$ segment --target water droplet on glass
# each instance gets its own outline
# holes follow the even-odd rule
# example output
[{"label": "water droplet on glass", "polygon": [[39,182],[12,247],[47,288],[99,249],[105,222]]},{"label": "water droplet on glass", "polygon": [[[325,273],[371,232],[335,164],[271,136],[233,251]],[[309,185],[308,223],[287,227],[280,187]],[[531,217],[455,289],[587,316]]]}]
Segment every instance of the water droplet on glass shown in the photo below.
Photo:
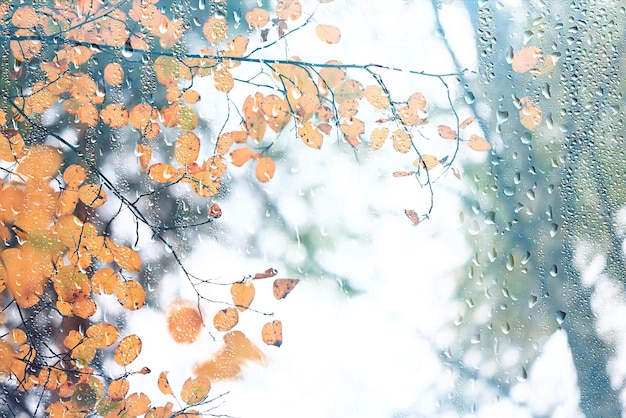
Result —
[{"label": "water droplet on glass", "polygon": [[556,321],[558,325],[560,325],[564,322],[566,315],[566,313],[560,310],[559,310],[557,311],[556,312]]},{"label": "water droplet on glass", "polygon": [[514,260],[514,256],[511,254],[510,254],[506,263],[506,268],[508,271],[512,271],[514,267],[515,262]]},{"label": "water droplet on glass", "polygon": [[134,52],[134,48],[133,48],[129,37],[124,44],[124,45],[121,52],[122,52],[122,56],[128,59],[130,59],[132,56]]},{"label": "water droplet on glass", "polygon": [[464,95],[465,102],[469,105],[473,104],[475,101],[475,95],[470,91],[466,91]]},{"label": "water droplet on glass", "polygon": [[558,274],[558,269],[557,265],[552,265],[552,267],[550,269],[549,273],[551,277],[556,277]]},{"label": "water droplet on glass", "polygon": [[520,382],[522,382],[526,381],[528,377],[526,368],[524,367],[522,367],[520,375],[517,376],[517,380]]}]

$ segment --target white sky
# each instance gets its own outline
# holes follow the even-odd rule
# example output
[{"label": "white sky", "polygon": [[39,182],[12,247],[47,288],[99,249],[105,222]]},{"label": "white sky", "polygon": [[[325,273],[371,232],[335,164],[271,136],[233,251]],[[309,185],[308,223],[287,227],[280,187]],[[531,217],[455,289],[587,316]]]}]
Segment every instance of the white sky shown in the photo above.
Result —
[{"label": "white sky", "polygon": [[[271,281],[257,289],[256,308],[273,311],[283,323],[284,341],[282,348],[265,347],[266,365],[250,364],[237,381],[214,384],[213,395],[230,390],[218,412],[238,417],[275,418],[457,416],[444,406],[454,386],[454,377],[439,360],[438,350],[455,343],[454,336],[441,330],[457,316],[453,271],[472,257],[459,224],[460,201],[454,190],[461,184],[451,175],[437,183],[435,209],[431,220],[413,228],[404,214],[404,209],[423,209],[429,195],[411,179],[394,179],[389,173],[411,167],[387,146],[375,155],[362,154],[360,165],[346,148],[328,141],[320,151],[310,150],[297,139],[284,146],[289,155],[286,161],[279,161],[275,179],[261,188],[274,200],[292,230],[274,231],[264,228],[268,221],[254,191],[245,181],[252,178],[251,167],[233,170],[237,187],[222,205],[225,214],[219,223],[226,231],[219,242],[206,239],[194,247],[196,251],[185,261],[192,271],[229,282],[273,266],[286,275],[285,266],[307,261],[295,238],[299,230],[309,227],[320,231],[320,249],[316,256],[327,270],[344,277],[364,293],[349,298],[332,280],[308,277],[284,300],[276,303],[271,296]],[[379,63],[431,72],[455,71],[440,39],[433,36],[433,13],[430,1],[337,0],[319,6],[315,21],[340,26],[343,35],[339,45],[326,45],[315,39],[314,24],[289,40],[290,54],[318,63],[335,58],[348,63]],[[578,397],[574,371],[565,335],[557,332],[545,345],[542,356],[529,371],[529,379],[513,388],[512,397],[478,405],[475,417],[529,417],[556,409],[553,416],[570,417],[578,415]],[[144,342],[142,354],[135,364],[161,365],[150,377],[133,377],[131,389],[149,392],[154,402],[172,400],[159,395],[154,381],[160,370],[166,370],[175,392],[189,375],[194,364],[218,348],[205,333],[196,343],[184,347],[162,339],[166,321],[162,313],[143,310],[133,313],[129,331],[138,333]],[[443,23],[454,27],[452,42],[462,52],[465,65],[475,67],[473,36],[460,2],[446,1],[442,6]],[[437,85],[432,80],[395,74],[387,79],[393,91],[423,91],[433,103],[440,105]],[[179,271],[165,275],[161,295],[164,307],[173,298],[194,296]],[[248,312],[241,326],[260,347],[260,327],[268,318]],[[220,118],[219,103],[207,101],[205,113]],[[312,10],[315,1],[303,1],[305,11]],[[204,311],[209,322],[214,311]],[[249,244],[254,233],[258,243]]]}]

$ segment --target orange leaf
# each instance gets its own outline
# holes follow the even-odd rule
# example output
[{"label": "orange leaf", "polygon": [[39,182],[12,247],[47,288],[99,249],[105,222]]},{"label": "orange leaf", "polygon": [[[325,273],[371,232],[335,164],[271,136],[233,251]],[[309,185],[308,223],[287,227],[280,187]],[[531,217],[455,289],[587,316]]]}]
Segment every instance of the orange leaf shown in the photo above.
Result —
[{"label": "orange leaf", "polygon": [[202,318],[197,308],[192,302],[182,301],[177,301],[169,309],[167,319],[169,332],[172,337],[177,343],[186,344],[194,342],[199,334],[203,325]]},{"label": "orange leaf", "polygon": [[127,366],[131,363],[137,358],[140,353],[142,349],[142,343],[140,338],[136,334],[132,334],[123,338],[119,343],[115,350],[114,355],[114,359],[117,364],[123,367]]},{"label": "orange leaf", "polygon": [[395,150],[401,153],[408,153],[411,147],[411,135],[404,129],[397,129],[392,133],[393,146]]},{"label": "orange leaf", "polygon": [[104,79],[109,85],[116,86],[120,86],[124,79],[124,71],[121,65],[117,62],[113,62],[106,65],[104,71]]},{"label": "orange leaf", "polygon": [[141,266],[141,260],[137,252],[129,247],[123,246],[117,246],[113,251],[114,259],[117,264],[123,269],[129,271],[135,272],[140,270]]},{"label": "orange leaf", "polygon": [[213,322],[214,326],[217,331],[223,332],[231,330],[237,324],[239,319],[239,315],[237,309],[230,307],[228,307],[217,312],[214,317]]},{"label": "orange leaf", "polygon": [[112,128],[121,128],[126,126],[129,122],[129,113],[125,106],[121,104],[115,103],[111,103],[101,110],[100,115],[103,122],[108,125]]},{"label": "orange leaf", "polygon": [[124,308],[132,311],[141,308],[145,304],[146,296],[144,289],[137,281],[131,280],[119,282],[116,291],[116,295],[119,302]]},{"label": "orange leaf", "polygon": [[275,172],[275,163],[273,159],[269,157],[260,158],[255,169],[256,178],[261,182],[266,182],[270,181],[273,177]]},{"label": "orange leaf", "polygon": [[255,287],[251,282],[247,281],[233,283],[231,287],[231,293],[233,301],[239,311],[243,312],[249,307],[253,300],[255,295]]},{"label": "orange leaf", "polygon": [[101,185],[91,184],[87,184],[80,187],[78,191],[79,195],[79,199],[86,205],[95,208],[102,206],[107,200],[106,193]]},{"label": "orange leaf", "polygon": [[81,185],[85,181],[86,177],[86,172],[84,168],[76,164],[72,164],[65,169],[63,174],[63,178],[66,184],[70,187],[77,187]]},{"label": "orange leaf", "polygon": [[154,181],[161,183],[165,183],[176,182],[180,180],[183,175],[177,168],[165,163],[157,163],[152,165],[148,169],[148,176]]},{"label": "orange leaf", "polygon": [[179,136],[175,144],[174,155],[177,162],[186,167],[196,161],[199,155],[200,147],[200,141],[197,135],[192,132],[185,132]]},{"label": "orange leaf", "polygon": [[152,149],[149,145],[137,144],[137,149],[136,154],[138,158],[141,170],[141,171],[145,172],[147,170],[152,157]]},{"label": "orange leaf", "polygon": [[488,151],[492,148],[488,141],[484,138],[478,135],[474,134],[472,134],[469,139],[468,144],[469,148],[475,151]]},{"label": "orange leaf", "polygon": [[120,401],[125,398],[125,397],[128,392],[130,386],[128,380],[124,378],[120,378],[112,381],[109,385],[108,390],[108,396],[114,401]]},{"label": "orange leaf", "polygon": [[32,146],[27,152],[26,155],[20,162],[16,170],[16,172],[28,178],[41,178],[46,179],[54,177],[58,172],[61,166],[63,159],[59,149],[45,145]]},{"label": "orange leaf", "polygon": [[120,282],[120,278],[119,274],[112,269],[108,267],[104,267],[93,274],[91,279],[93,292],[99,294],[111,294],[115,292]]},{"label": "orange leaf", "polygon": [[371,85],[366,87],[364,93],[365,97],[371,105],[377,109],[384,109],[388,107],[390,103],[390,101],[388,97],[380,86],[376,85]]},{"label": "orange leaf", "polygon": [[329,44],[336,44],[340,41],[341,33],[338,27],[332,25],[318,24],[316,27],[316,35],[323,41]]},{"label": "orange leaf", "polygon": [[429,170],[435,167],[439,164],[440,160],[436,157],[432,155],[424,154],[423,154],[414,161],[413,165],[417,167],[417,166],[428,169]]},{"label": "orange leaf", "polygon": [[[319,72],[320,76],[327,88],[337,88],[343,81],[345,77],[346,73],[346,69],[340,66],[344,64],[340,61],[332,60],[325,63],[329,65],[333,65],[333,67],[325,67],[321,68]],[[335,68],[334,66],[339,66],[339,68]]]},{"label": "orange leaf", "polygon": [[125,405],[125,412],[131,417],[137,417],[144,414],[149,411],[151,400],[143,393],[138,394],[134,393],[126,398]]},{"label": "orange leaf", "polygon": [[256,93],[254,97],[250,96],[246,98],[242,106],[242,111],[244,115],[244,121],[250,138],[256,141],[261,141],[265,134],[267,124],[265,118],[265,116],[262,110],[262,102],[264,98],[261,93]]},{"label": "orange leaf", "polygon": [[216,90],[217,90],[223,93],[227,93],[231,91],[234,86],[234,77],[227,68],[222,67],[214,72],[214,82]]},{"label": "orange leaf", "polygon": [[209,18],[205,23],[203,27],[203,32],[205,36],[208,41],[215,44],[219,43],[223,41],[227,38],[228,34],[228,23],[224,17],[214,15]]},{"label": "orange leaf", "polygon": [[0,376],[10,376],[11,370],[15,357],[15,352],[10,344],[4,341],[5,340],[0,340]]},{"label": "orange leaf", "polygon": [[520,98],[521,109],[519,110],[520,122],[524,127],[532,131],[533,131],[541,124],[542,118],[542,111],[540,107],[536,104],[528,97]]},{"label": "orange leaf", "polygon": [[99,348],[103,348],[111,346],[119,337],[119,333],[117,328],[113,325],[108,323],[98,323],[92,325],[86,330],[85,335],[93,340],[96,347]]},{"label": "orange leaf", "polygon": [[215,354],[214,358],[200,365],[196,369],[196,375],[205,376],[211,379],[220,380],[232,378],[237,376],[241,370],[241,366],[244,361],[249,360],[259,362],[264,358],[261,352],[241,331],[232,331],[224,335],[224,346]]},{"label": "orange leaf", "polygon": [[171,387],[169,382],[167,378],[167,373],[169,372],[162,371],[159,376],[158,379],[158,387],[161,392],[165,395],[174,395]]},{"label": "orange leaf", "polygon": [[232,160],[232,164],[238,167],[240,167],[252,158],[255,154],[253,150],[248,147],[242,147],[232,151],[230,155]]},{"label": "orange leaf", "polygon": [[439,125],[437,129],[438,129],[438,132],[439,136],[445,139],[454,139],[458,138],[456,131],[449,127],[445,125]]},{"label": "orange leaf", "polygon": [[8,336],[10,341],[15,344],[17,345],[21,345],[27,342],[27,336],[26,334],[23,330],[18,328],[15,328],[10,331]]},{"label": "orange leaf", "polygon": [[288,278],[290,279],[276,279],[273,284],[273,293],[274,297],[278,300],[285,298],[295,287],[299,283],[299,279],[294,279]]},{"label": "orange leaf", "polygon": [[208,214],[209,218],[217,219],[221,217],[222,215],[222,210],[219,204],[215,203],[214,204],[213,203],[209,209]]},{"label": "orange leaf", "polygon": [[476,117],[475,116],[471,116],[467,118],[460,124],[460,129],[464,129],[468,126],[475,121]]},{"label": "orange leaf", "polygon": [[253,8],[247,12],[245,18],[249,26],[256,28],[261,28],[265,26],[269,22],[270,18],[269,13],[265,10],[258,8]]},{"label": "orange leaf", "polygon": [[298,134],[301,138],[304,143],[308,146],[315,149],[320,149],[322,145],[323,140],[323,136],[312,122],[308,121],[298,128]]},{"label": "orange leaf", "polygon": [[200,376],[196,378],[191,378],[187,379],[183,385],[181,392],[181,400],[189,405],[193,405],[197,404],[201,402],[207,397],[210,390],[211,386],[210,380],[205,376]]},{"label": "orange leaf", "polygon": [[513,56],[512,65],[513,70],[517,72],[523,73],[535,68],[538,62],[541,57],[541,51],[539,48],[532,46],[526,46],[517,51]]},{"label": "orange leaf", "polygon": [[283,340],[282,333],[282,324],[280,320],[275,320],[265,324],[262,329],[262,340],[268,345],[273,345],[279,347],[281,346]]},{"label": "orange leaf", "polygon": [[275,11],[278,18],[288,20],[296,20],[301,17],[302,12],[302,8],[301,4],[299,0],[277,0]]}]

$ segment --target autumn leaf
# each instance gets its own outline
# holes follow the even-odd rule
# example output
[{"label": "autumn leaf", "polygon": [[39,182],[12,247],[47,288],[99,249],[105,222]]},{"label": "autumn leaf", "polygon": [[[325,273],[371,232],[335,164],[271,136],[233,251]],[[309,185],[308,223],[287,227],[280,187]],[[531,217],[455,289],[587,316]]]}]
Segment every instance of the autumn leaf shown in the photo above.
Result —
[{"label": "autumn leaf", "polygon": [[189,405],[195,405],[203,401],[207,397],[210,390],[211,386],[210,380],[205,376],[199,376],[196,378],[190,378],[185,381],[182,388],[181,393],[181,400]]},{"label": "autumn leaf", "polygon": [[328,44],[336,44],[340,41],[341,37],[341,33],[338,27],[331,25],[322,24],[318,24],[315,29],[317,37]]},{"label": "autumn leaf", "polygon": [[238,323],[239,317],[238,310],[232,307],[228,307],[217,312],[214,317],[213,322],[215,329],[221,332],[229,331]]},{"label": "autumn leaf", "polygon": [[273,345],[279,347],[281,346],[283,341],[282,330],[282,324],[280,320],[275,320],[265,324],[262,329],[262,340],[268,345]]},{"label": "autumn leaf", "polygon": [[299,283],[299,279],[293,279],[289,278],[287,279],[276,279],[273,284],[273,293],[274,297],[278,300],[285,298],[295,287]]},{"label": "autumn leaf", "polygon": [[202,328],[203,324],[202,318],[197,308],[192,302],[186,301],[178,301],[169,306],[167,317],[169,333],[176,342],[180,344],[188,344],[194,342],[197,338]]},{"label": "autumn leaf", "polygon": [[474,134],[472,134],[469,139],[467,145],[468,143],[469,148],[475,151],[488,151],[491,149],[491,145],[486,141],[486,139],[478,135]]},{"label": "autumn leaf", "polygon": [[242,312],[248,309],[254,298],[255,294],[255,287],[251,282],[247,281],[233,283],[231,287],[231,294],[233,302],[237,309]]},{"label": "autumn leaf", "polygon": [[144,289],[137,281],[131,280],[127,280],[119,283],[116,289],[116,295],[119,302],[124,308],[132,311],[141,308],[145,304],[146,296]]},{"label": "autumn leaf", "polygon": [[127,366],[135,360],[141,352],[142,348],[142,343],[140,338],[136,334],[132,334],[123,338],[119,343],[115,350],[114,355],[114,359],[117,364],[123,367]]},{"label": "autumn leaf", "polygon": [[200,141],[197,135],[192,132],[186,132],[180,135],[179,135],[174,148],[174,155],[177,162],[182,165],[185,166],[189,165],[196,161],[199,155],[200,147]]},{"label": "autumn leaf", "polygon": [[266,182],[270,181],[273,177],[276,169],[274,160],[269,157],[263,157],[258,160],[257,165],[255,171],[256,178],[261,182]]},{"label": "autumn leaf", "polygon": [[308,146],[315,149],[320,149],[324,140],[322,135],[312,122],[308,121],[298,128],[298,134],[304,143]]},{"label": "autumn leaf", "polygon": [[165,395],[174,395],[171,387],[169,382],[167,378],[167,374],[168,372],[163,371],[159,374],[158,381],[158,387],[161,392]]},{"label": "autumn leaf", "polygon": [[240,167],[252,158],[256,154],[253,150],[248,147],[243,147],[235,150],[231,152],[230,157],[231,155],[232,164],[238,167]]},{"label": "autumn leaf", "polygon": [[522,73],[526,72],[534,68],[539,61],[541,57],[541,51],[539,48],[532,46],[526,46],[515,52],[512,62],[512,67],[514,71]]},{"label": "autumn leaf", "polygon": [[526,97],[520,99],[520,103],[521,107],[519,111],[520,123],[526,128],[532,131],[536,130],[541,123],[542,119],[542,111],[539,105],[535,104],[530,98]]},{"label": "autumn leaf", "polygon": [[438,129],[438,132],[439,136],[445,139],[454,139],[458,138],[458,136],[456,132],[451,128],[445,125],[439,125],[437,129]]},{"label": "autumn leaf", "polygon": [[128,380],[124,378],[120,378],[112,381],[109,385],[108,390],[108,395],[111,400],[115,401],[119,401],[123,400],[128,392],[130,385]]}]

